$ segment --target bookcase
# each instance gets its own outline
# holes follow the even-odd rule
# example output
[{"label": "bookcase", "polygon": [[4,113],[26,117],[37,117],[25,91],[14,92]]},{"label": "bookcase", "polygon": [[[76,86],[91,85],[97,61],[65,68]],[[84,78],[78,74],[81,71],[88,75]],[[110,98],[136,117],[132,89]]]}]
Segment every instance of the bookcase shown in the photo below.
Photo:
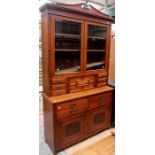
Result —
[{"label": "bookcase", "polygon": [[111,25],[113,19],[109,16],[100,12],[90,5],[78,4],[73,5],[57,3],[47,3],[40,8],[42,19],[41,17],[42,29],[42,48],[43,52],[42,56],[43,76],[43,100],[44,122],[44,126],[45,140],[49,147],[50,147],[54,154],[63,149],[79,142],[89,137],[110,127],[111,125],[111,115],[113,95],[114,89],[108,85],[109,54]]}]

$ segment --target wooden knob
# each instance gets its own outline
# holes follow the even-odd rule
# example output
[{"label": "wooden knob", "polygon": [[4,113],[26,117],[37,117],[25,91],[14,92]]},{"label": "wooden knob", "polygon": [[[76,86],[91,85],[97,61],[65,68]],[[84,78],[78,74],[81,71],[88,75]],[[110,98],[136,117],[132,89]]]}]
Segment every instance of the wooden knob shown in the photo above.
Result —
[{"label": "wooden knob", "polygon": [[63,107],[58,106],[57,109],[59,110]]}]

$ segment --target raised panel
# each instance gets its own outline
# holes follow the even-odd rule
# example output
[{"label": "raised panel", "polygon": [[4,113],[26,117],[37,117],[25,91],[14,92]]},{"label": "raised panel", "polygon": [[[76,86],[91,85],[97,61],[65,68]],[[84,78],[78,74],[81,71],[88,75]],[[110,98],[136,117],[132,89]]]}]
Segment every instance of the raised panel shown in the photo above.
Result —
[{"label": "raised panel", "polygon": [[109,107],[107,104],[103,106],[94,110],[87,112],[86,117],[86,135],[92,134],[100,131],[104,129],[108,128],[108,118],[109,108],[107,107]]},{"label": "raised panel", "polygon": [[80,116],[76,118],[71,118],[67,120],[62,120],[64,121],[59,122],[60,132],[60,138],[59,143],[61,144],[58,144],[62,147],[72,144],[78,141],[83,138],[84,134],[84,117],[82,116]]}]

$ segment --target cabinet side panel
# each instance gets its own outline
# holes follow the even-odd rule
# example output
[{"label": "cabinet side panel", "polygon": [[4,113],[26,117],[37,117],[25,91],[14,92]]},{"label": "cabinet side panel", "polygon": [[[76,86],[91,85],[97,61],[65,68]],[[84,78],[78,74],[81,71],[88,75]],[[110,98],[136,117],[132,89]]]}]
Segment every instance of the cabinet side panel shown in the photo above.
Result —
[{"label": "cabinet side panel", "polygon": [[44,116],[44,131],[45,141],[54,153],[55,150],[54,147],[54,136],[53,121],[53,109],[51,104],[44,98],[43,99],[43,106],[44,114],[43,112]]},{"label": "cabinet side panel", "polygon": [[47,95],[49,95],[49,74],[48,70],[49,66],[49,50],[47,49],[49,49],[48,45],[49,47],[48,43],[49,45],[48,40],[49,42],[48,35],[49,31],[48,26],[48,20],[49,22],[48,17],[49,19],[48,15],[44,15],[43,17],[42,15],[42,30],[41,28],[42,32],[42,58],[43,74],[43,93]]},{"label": "cabinet side panel", "polygon": [[[109,75],[109,60],[110,50],[109,52],[110,48],[110,44],[111,30],[111,26],[112,25],[108,26],[108,30],[106,31],[108,31],[107,36],[107,43],[106,52],[107,50],[106,55],[106,69],[108,74],[107,78]],[[108,80],[107,79],[107,81],[108,81]]]}]

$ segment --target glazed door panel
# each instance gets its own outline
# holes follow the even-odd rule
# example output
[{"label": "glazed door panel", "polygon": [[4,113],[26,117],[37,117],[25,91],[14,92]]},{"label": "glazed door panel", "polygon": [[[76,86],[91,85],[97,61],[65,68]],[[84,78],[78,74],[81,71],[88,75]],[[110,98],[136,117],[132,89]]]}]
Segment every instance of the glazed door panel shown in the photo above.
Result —
[{"label": "glazed door panel", "polygon": [[105,105],[101,107],[91,111],[87,112],[86,117],[86,135],[89,134],[97,132],[108,127],[108,105]]},{"label": "glazed door panel", "polygon": [[61,74],[81,72],[82,66],[83,46],[83,40],[82,42],[83,36],[83,22],[76,20],[72,20],[68,18],[59,17],[55,17],[54,21],[55,23],[55,30],[54,34],[55,40],[55,50],[54,48],[55,54],[55,73],[57,74]]},{"label": "glazed door panel", "polygon": [[84,134],[84,117],[82,116],[78,116],[80,117],[74,117],[69,119],[63,120],[59,123],[59,129],[60,135],[59,133],[60,137],[59,136],[60,140],[60,142],[59,140],[61,147],[62,147],[72,144],[78,141],[83,138]]},{"label": "glazed door panel", "polygon": [[96,70],[103,69],[101,70],[105,69],[106,65],[106,56],[107,38],[107,30],[108,30],[107,26],[104,26],[100,24],[91,23],[87,22],[89,23],[86,23],[86,69],[87,71],[92,70]]}]

